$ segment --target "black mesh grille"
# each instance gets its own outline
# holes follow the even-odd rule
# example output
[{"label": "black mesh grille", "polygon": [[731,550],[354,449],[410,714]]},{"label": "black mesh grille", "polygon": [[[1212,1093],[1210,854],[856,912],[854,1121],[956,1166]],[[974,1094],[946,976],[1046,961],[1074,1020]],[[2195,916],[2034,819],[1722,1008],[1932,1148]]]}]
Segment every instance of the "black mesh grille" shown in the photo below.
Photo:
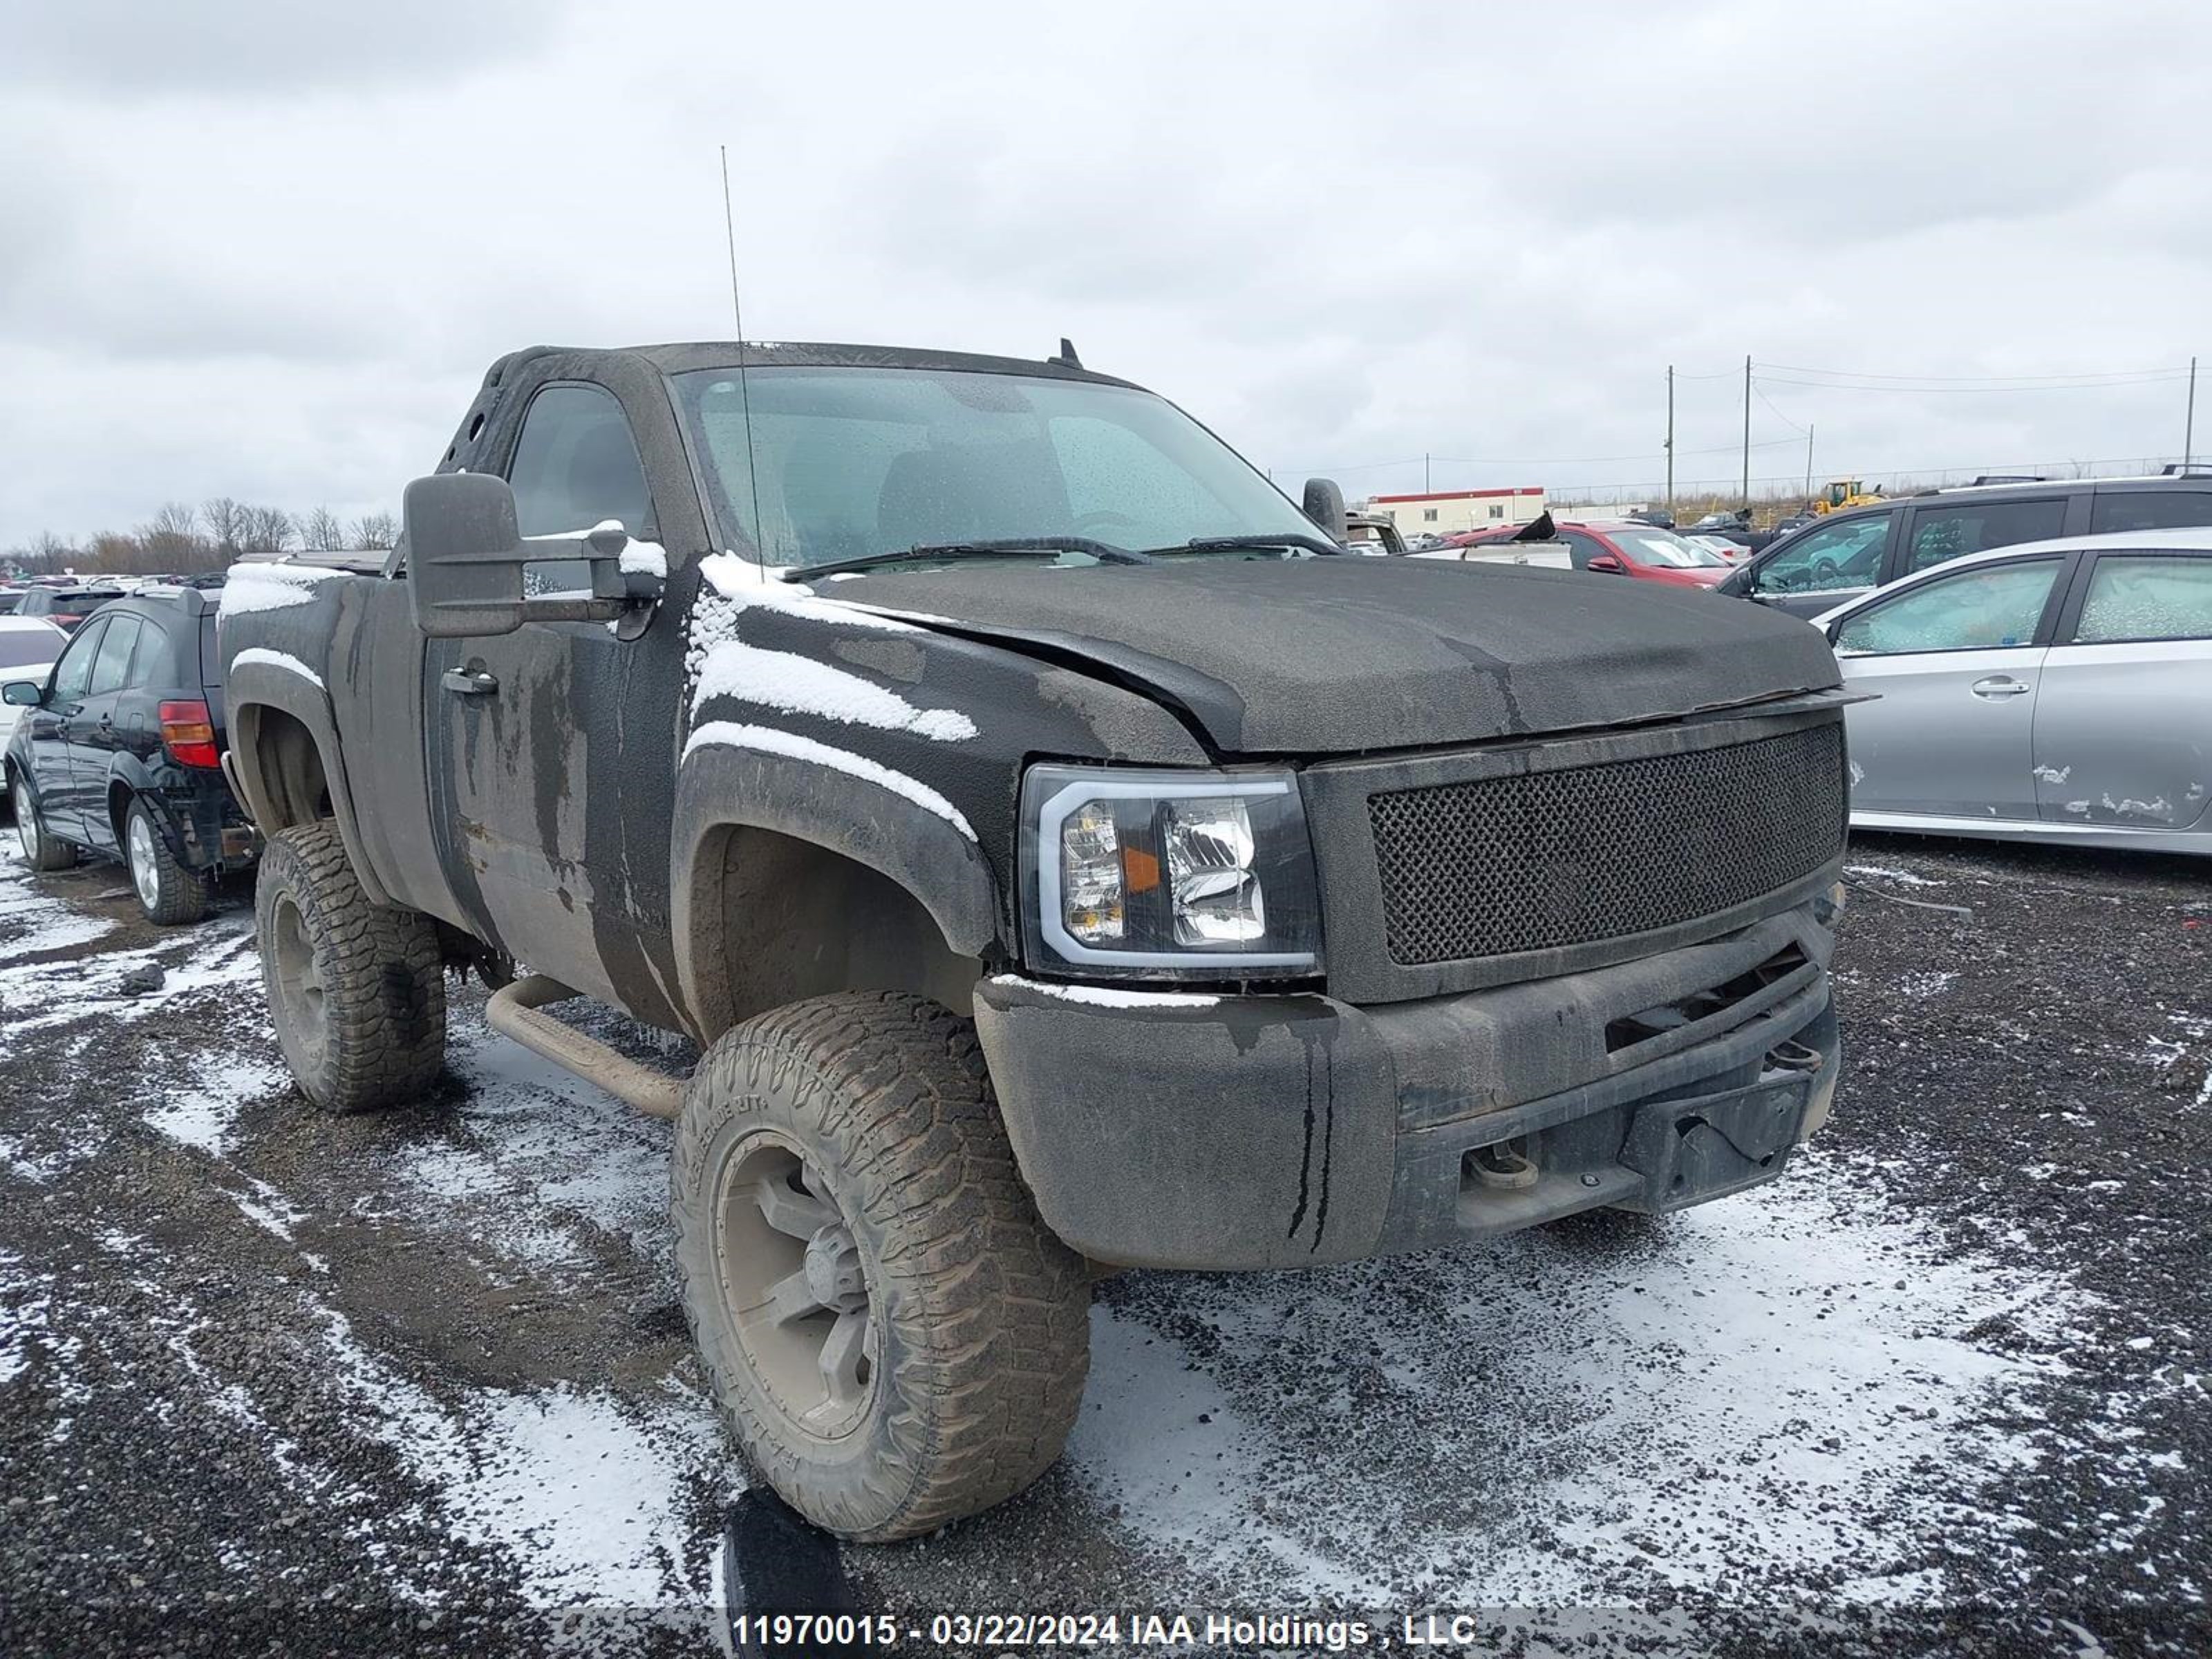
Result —
[{"label": "black mesh grille", "polygon": [[1376,794],[1369,799],[1392,959],[1409,966],[1570,946],[1670,927],[1752,901],[1809,875],[1841,852],[1845,810],[1841,724],[1831,723],[1731,746]]}]

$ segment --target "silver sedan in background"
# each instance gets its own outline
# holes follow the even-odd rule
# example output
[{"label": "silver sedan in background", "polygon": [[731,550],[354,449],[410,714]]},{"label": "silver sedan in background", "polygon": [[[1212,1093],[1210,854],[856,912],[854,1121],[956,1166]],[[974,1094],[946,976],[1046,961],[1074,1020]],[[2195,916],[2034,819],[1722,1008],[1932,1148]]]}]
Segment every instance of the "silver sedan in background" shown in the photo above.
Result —
[{"label": "silver sedan in background", "polygon": [[1848,709],[1852,824],[1856,828],[2212,854],[2212,527],[2086,536],[2026,544],[1944,563],[1875,590],[1814,620],[1830,636],[1849,689],[1875,696]]}]

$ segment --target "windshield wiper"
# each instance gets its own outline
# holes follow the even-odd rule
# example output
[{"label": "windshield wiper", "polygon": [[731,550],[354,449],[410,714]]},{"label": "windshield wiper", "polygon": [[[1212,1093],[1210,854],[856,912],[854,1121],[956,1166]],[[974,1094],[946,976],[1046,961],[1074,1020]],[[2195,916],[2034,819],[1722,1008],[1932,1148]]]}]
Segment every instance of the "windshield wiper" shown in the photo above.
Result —
[{"label": "windshield wiper", "polygon": [[1029,538],[1010,538],[920,545],[780,570],[781,580],[796,582],[845,572],[866,570],[893,563],[937,559],[1011,557],[1049,551],[1072,551],[1087,554],[1103,563],[1139,564],[1153,562],[1150,554],[1079,536],[1055,535]]},{"label": "windshield wiper", "polygon": [[1202,550],[1299,547],[1321,556],[1340,556],[1346,550],[1322,538],[1291,532],[1274,534],[1259,533],[1199,538],[1180,544],[1146,550],[1150,555],[1169,554],[1189,550]]}]

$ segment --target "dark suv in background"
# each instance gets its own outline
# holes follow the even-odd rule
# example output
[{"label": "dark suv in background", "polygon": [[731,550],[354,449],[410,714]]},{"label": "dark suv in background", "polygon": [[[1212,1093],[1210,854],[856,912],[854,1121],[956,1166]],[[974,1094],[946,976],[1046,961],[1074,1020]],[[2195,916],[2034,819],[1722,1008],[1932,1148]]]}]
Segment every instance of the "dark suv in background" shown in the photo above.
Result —
[{"label": "dark suv in background", "polygon": [[126,597],[121,587],[89,585],[79,586],[60,587],[48,586],[34,586],[23,592],[15,614],[43,617],[73,633],[86,617],[105,605]]},{"label": "dark suv in background", "polygon": [[252,862],[258,844],[220,769],[227,739],[214,599],[194,589],[149,588],[106,604],[83,623],[45,681],[7,680],[4,701],[23,710],[3,761],[23,857],[36,871],[65,869],[85,850],[119,857],[128,866],[137,897],[149,919],[162,925],[192,921],[204,914],[212,876]]},{"label": "dark suv in background", "polygon": [[2212,472],[2144,477],[2043,481],[1933,490],[1833,514],[1778,540],[1720,581],[1717,592],[1755,600],[1809,620],[1875,587],[1964,555],[2061,536],[2212,526]]}]

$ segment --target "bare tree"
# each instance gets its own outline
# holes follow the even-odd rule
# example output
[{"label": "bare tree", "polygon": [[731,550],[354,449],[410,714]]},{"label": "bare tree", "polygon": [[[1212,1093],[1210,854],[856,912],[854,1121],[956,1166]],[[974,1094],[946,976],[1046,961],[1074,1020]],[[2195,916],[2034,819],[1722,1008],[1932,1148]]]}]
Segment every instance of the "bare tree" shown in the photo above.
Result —
[{"label": "bare tree", "polygon": [[327,551],[342,550],[347,545],[343,526],[339,520],[327,507],[319,506],[307,514],[300,522],[303,545],[309,550]]},{"label": "bare tree", "polygon": [[266,506],[252,506],[243,508],[243,529],[238,549],[242,552],[276,553],[289,550],[297,535],[297,530],[291,514],[281,508]]},{"label": "bare tree", "polygon": [[147,524],[140,527],[136,538],[149,570],[178,571],[198,567],[207,562],[208,546],[198,532],[195,509],[184,503],[172,502],[164,504]]},{"label": "bare tree", "polygon": [[361,549],[389,550],[396,544],[398,526],[394,516],[386,511],[365,515],[356,521],[353,535],[354,544]]},{"label": "bare tree", "polygon": [[207,499],[200,507],[200,516],[210,538],[216,548],[228,554],[234,554],[242,550],[247,528],[246,520],[250,509],[232,498],[222,496]]}]

